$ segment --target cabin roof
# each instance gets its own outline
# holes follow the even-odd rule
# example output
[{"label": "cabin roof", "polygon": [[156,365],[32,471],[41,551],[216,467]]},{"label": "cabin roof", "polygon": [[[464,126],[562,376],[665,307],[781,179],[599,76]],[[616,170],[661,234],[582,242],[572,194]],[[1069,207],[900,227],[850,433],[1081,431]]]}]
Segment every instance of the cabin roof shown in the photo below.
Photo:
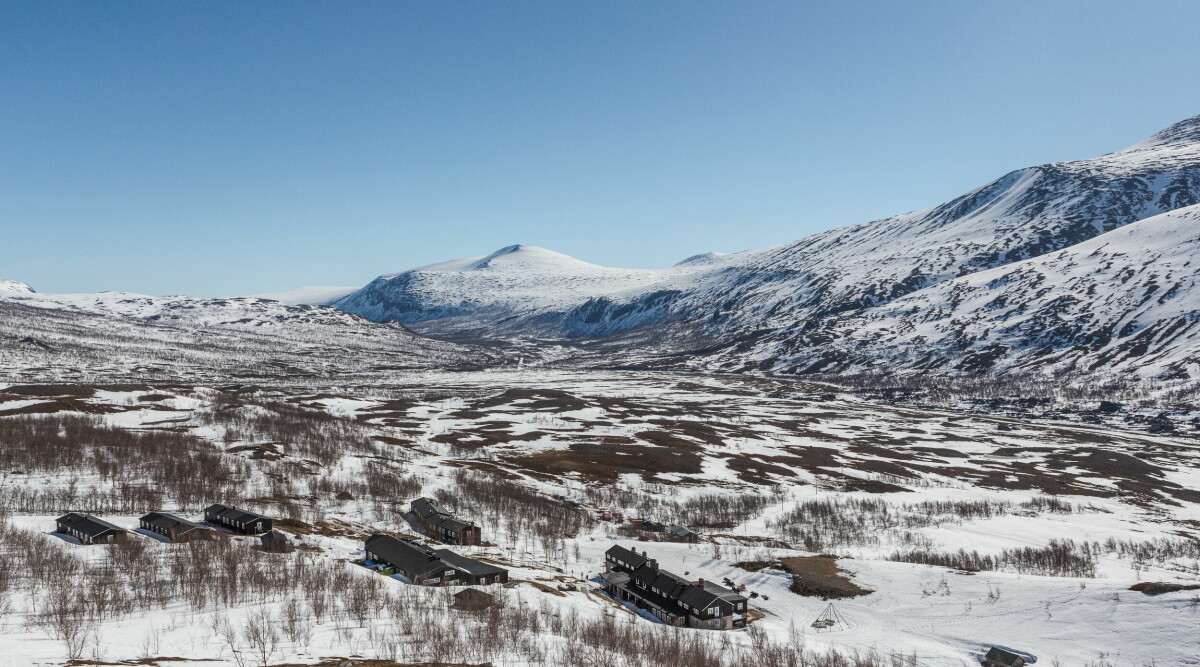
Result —
[{"label": "cabin roof", "polygon": [[195,523],[172,514],[160,512],[150,512],[139,519],[163,531],[172,530],[187,530],[202,529],[204,528]]},{"label": "cabin roof", "polygon": [[94,537],[109,532],[126,532],[125,529],[88,514],[71,512],[58,518],[56,522],[83,534]]},{"label": "cabin roof", "polygon": [[503,574],[508,571],[500,567],[478,561],[456,553],[447,549],[441,549],[433,552],[445,563],[457,569],[465,571],[474,576],[487,576]]},{"label": "cabin roof", "polygon": [[390,536],[377,534],[370,537],[365,541],[366,549],[391,564],[403,570],[412,576],[420,576],[433,573],[445,567],[440,557],[432,551],[420,545]]},{"label": "cabin roof", "polygon": [[627,568],[631,570],[635,570],[648,562],[649,560],[648,556],[634,552],[630,549],[615,544],[606,551],[606,556],[612,557],[625,563]]},{"label": "cabin roof", "polygon": [[1022,656],[998,647],[991,647],[984,659],[1009,667],[1015,666],[1022,658]]},{"label": "cabin roof", "polygon": [[222,504],[214,504],[205,509],[205,515],[213,514],[231,521],[242,523],[251,523],[258,520],[270,519],[262,515]]}]

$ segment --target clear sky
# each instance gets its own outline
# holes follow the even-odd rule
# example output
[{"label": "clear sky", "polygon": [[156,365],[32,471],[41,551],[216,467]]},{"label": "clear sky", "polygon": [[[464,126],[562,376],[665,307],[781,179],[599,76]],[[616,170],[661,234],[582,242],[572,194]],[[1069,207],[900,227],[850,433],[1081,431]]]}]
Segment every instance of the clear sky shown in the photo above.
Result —
[{"label": "clear sky", "polygon": [[743,2],[551,2],[3,2],[0,6],[0,277],[26,281],[42,292],[124,290],[153,294],[236,295],[310,285],[360,285],[377,275],[520,243],[544,246],[597,264],[641,267],[664,266],[704,250],[732,251],[794,240],[814,232],[938,204],[1016,168],[1114,151],[1200,110],[1200,2],[1015,1]]}]

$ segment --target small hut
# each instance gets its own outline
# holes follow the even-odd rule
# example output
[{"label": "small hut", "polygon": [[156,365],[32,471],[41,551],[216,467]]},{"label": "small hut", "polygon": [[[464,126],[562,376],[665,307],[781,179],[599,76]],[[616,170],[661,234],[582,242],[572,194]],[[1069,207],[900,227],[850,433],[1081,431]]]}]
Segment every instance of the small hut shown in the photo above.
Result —
[{"label": "small hut", "polygon": [[981,663],[984,667],[1024,667],[1026,663],[1025,659],[1021,656],[1010,651],[996,647],[991,647]]},{"label": "small hut", "polygon": [[468,588],[454,594],[455,607],[464,611],[479,611],[488,608],[495,604],[495,600],[492,595],[473,588]]},{"label": "small hut", "polygon": [[288,553],[293,550],[293,546],[285,534],[278,531],[270,531],[260,536],[262,551],[272,553]]}]

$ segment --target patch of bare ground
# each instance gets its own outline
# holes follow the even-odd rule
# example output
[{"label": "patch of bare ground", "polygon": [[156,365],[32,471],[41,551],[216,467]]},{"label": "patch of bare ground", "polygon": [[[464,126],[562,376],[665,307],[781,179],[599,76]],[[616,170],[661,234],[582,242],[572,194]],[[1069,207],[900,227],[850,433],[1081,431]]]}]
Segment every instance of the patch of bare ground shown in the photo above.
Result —
[{"label": "patch of bare ground", "polygon": [[793,575],[790,591],[802,596],[816,596],[825,600],[858,597],[875,592],[861,587],[850,579],[847,573],[838,567],[836,557],[823,555],[808,557],[783,557],[779,561],[785,571]]},{"label": "patch of bare ground", "polygon": [[697,452],[675,448],[628,445],[604,445],[577,442],[571,444],[568,449],[547,451],[531,455],[511,458],[508,462],[523,470],[556,477],[575,472],[582,480],[602,483],[615,483],[622,474],[637,474],[649,479],[661,473],[702,474],[702,458]]},{"label": "patch of bare ground", "polygon": [[5,410],[0,410],[0,417],[27,414],[52,414],[60,412],[75,412],[89,414],[107,414],[125,411],[121,407],[83,402],[75,398],[65,397],[67,398],[58,398],[20,408],[13,408]]},{"label": "patch of bare ground", "polygon": [[[337,520],[320,521],[315,524],[310,524],[300,520],[291,518],[283,518],[274,520],[273,525],[275,529],[298,535],[314,535],[328,537],[348,538],[357,540],[361,540],[379,531],[366,527]],[[396,537],[402,538],[405,536],[397,535]]]},{"label": "patch of bare ground", "polygon": [[781,564],[777,561],[763,561],[744,561],[732,563],[734,566],[749,572],[758,572],[765,569],[781,569]]},{"label": "patch of bare ground", "polygon": [[1189,590],[1200,590],[1200,584],[1187,585],[1183,584],[1163,582],[1140,582],[1130,587],[1130,590],[1138,591],[1150,596],[1173,592]]},{"label": "patch of bare ground", "polygon": [[468,459],[445,460],[445,465],[455,467],[468,468],[496,475],[503,478],[513,480],[519,480],[524,478],[521,475],[507,469],[488,462]]},{"label": "patch of bare ground", "polygon": [[589,407],[587,402],[565,391],[544,389],[509,389],[496,396],[472,403],[467,409],[480,411],[521,402],[519,406],[522,410],[538,412],[567,412],[579,410]]},{"label": "patch of bare ground", "polygon": [[795,477],[796,474],[792,468],[770,462],[779,459],[786,459],[790,457],[773,457],[763,456],[755,457],[736,455],[731,455],[726,460],[726,466],[737,473],[739,479],[752,483],[760,483],[771,474],[782,477]]}]

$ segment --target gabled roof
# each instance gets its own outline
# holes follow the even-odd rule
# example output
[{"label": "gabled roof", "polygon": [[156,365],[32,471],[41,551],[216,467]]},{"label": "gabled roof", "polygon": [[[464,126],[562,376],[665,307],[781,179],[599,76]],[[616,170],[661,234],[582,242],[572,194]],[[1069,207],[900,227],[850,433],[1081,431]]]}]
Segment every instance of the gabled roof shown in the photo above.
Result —
[{"label": "gabled roof", "polygon": [[695,535],[696,533],[685,527],[678,525],[674,525],[669,528],[669,532],[677,536],[681,537],[685,537],[689,535]]},{"label": "gabled roof", "polygon": [[127,532],[122,528],[102,520],[89,514],[75,513],[69,513],[58,518],[57,522],[82,534],[94,537],[109,532]]},{"label": "gabled roof", "polygon": [[449,517],[450,513],[444,510],[436,500],[428,497],[422,497],[412,501],[411,506],[412,510],[419,518],[424,519],[437,515],[443,515]]},{"label": "gabled roof", "polygon": [[440,557],[434,552],[416,544],[390,536],[377,534],[370,537],[365,541],[366,549],[391,564],[403,570],[412,576],[420,576],[433,573],[445,567]]},{"label": "gabled roof", "polygon": [[716,602],[722,600],[730,604],[747,601],[745,597],[731,590],[705,580],[703,585],[697,583],[688,585],[680,594],[678,599],[689,606],[701,610],[706,609]]},{"label": "gabled roof", "polygon": [[1016,665],[1018,660],[1022,659],[1021,655],[996,647],[992,647],[986,655],[985,659],[1010,667]]},{"label": "gabled roof", "polygon": [[198,529],[203,530],[203,528],[197,524],[172,514],[160,512],[152,512],[141,517],[140,520],[146,522],[164,532],[171,530],[184,531]]},{"label": "gabled roof", "polygon": [[268,518],[262,515],[221,504],[214,504],[205,509],[205,515],[212,514],[233,521],[245,524]]},{"label": "gabled roof", "polygon": [[627,568],[635,571],[650,560],[647,555],[637,553],[619,545],[615,545],[606,550],[606,556],[612,557],[625,563]]},{"label": "gabled roof", "polygon": [[440,528],[460,532],[473,526],[473,523],[467,522],[452,516],[443,516],[436,520],[436,525]]},{"label": "gabled roof", "polygon": [[489,576],[503,574],[508,571],[503,568],[478,561],[456,553],[447,549],[441,549],[434,552],[440,557],[443,562],[450,566],[467,572],[474,576]]}]

